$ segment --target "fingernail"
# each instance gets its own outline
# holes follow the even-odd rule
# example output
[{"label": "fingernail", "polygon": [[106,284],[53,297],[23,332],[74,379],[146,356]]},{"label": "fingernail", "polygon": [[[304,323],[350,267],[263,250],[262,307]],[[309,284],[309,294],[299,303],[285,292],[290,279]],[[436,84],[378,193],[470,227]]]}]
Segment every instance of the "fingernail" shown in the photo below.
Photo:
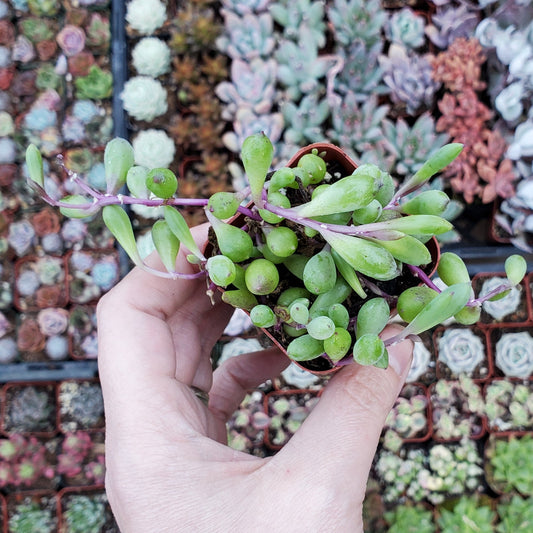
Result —
[{"label": "fingernail", "polygon": [[399,344],[389,349],[389,364],[400,377],[406,374],[411,365],[412,360],[413,344],[411,341],[404,341]]}]

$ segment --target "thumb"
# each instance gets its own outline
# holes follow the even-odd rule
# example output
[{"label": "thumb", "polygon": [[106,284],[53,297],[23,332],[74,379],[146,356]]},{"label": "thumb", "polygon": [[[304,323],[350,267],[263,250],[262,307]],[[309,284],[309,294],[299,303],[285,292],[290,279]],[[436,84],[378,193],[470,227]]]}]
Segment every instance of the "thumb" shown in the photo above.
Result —
[{"label": "thumb", "polygon": [[[370,366],[361,366],[355,363],[347,366],[337,373],[326,386],[320,400],[299,430],[278,454],[292,464],[315,465],[313,472],[313,482],[326,487],[341,483],[343,492],[351,490],[352,501],[362,501],[370,468],[374,457],[384,423],[405,381],[411,362],[413,345],[409,339],[389,348],[389,367],[385,370]],[[399,326],[389,326],[382,334],[382,338],[388,338],[399,332]]]}]

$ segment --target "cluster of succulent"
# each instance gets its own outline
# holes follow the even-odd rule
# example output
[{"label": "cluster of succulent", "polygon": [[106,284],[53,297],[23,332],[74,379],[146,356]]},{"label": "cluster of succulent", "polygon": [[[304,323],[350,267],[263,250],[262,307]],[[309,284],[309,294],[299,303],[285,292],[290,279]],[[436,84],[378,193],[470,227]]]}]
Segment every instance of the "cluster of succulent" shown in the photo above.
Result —
[{"label": "cluster of succulent", "polygon": [[426,500],[434,504],[440,504],[448,498],[477,491],[481,487],[483,470],[481,457],[474,441],[464,440],[458,444],[451,445],[433,444],[428,450],[421,448],[406,449],[401,451],[399,455],[389,451],[383,450],[377,453],[374,469],[381,482],[384,501],[390,503],[400,503],[407,500],[418,502]]},{"label": "cluster of succulent", "polygon": [[479,438],[485,433],[484,419],[485,413],[485,404],[481,387],[465,374],[461,374],[458,380],[438,380],[431,388],[430,398],[432,410],[433,432],[434,438],[442,440],[459,440],[464,437]]},{"label": "cluster of succulent", "polygon": [[391,510],[385,513],[385,519],[389,527],[388,533],[434,533],[436,529],[433,519],[433,514],[431,510],[419,504],[411,505],[398,505]]},{"label": "cluster of succulent", "polygon": [[492,111],[479,99],[478,92],[486,88],[486,84],[481,78],[481,68],[486,59],[478,39],[459,37],[445,50],[432,59],[433,78],[444,84],[445,92],[438,105],[442,115],[437,122],[437,130],[447,132],[454,141],[465,144],[465,150],[449,167],[444,173],[454,191],[461,193],[467,203],[472,203],[477,196],[485,203],[490,203],[499,197],[508,198],[514,194],[514,182],[516,178],[510,159],[505,158],[507,144],[503,135],[497,130],[491,128],[490,121],[493,117]]},{"label": "cluster of succulent", "polygon": [[4,423],[3,427],[4,431],[25,433],[30,432],[43,432],[47,433],[55,431],[55,402],[53,388],[47,385],[24,385],[18,386],[13,384],[6,393],[7,400],[4,415]]},{"label": "cluster of succulent", "polygon": [[74,305],[70,311],[70,316],[68,330],[72,342],[71,349],[72,356],[77,359],[96,359],[98,352],[98,345],[96,329],[96,314],[94,306]]},{"label": "cluster of succulent", "polygon": [[485,467],[487,480],[493,489],[501,493],[519,493],[524,496],[533,496],[533,438],[531,434],[526,434],[522,436],[514,436],[507,438],[500,438],[491,436],[486,449],[486,459]]},{"label": "cluster of succulent", "polygon": [[55,514],[54,501],[46,501],[43,497],[39,502],[28,497],[21,503],[16,505],[14,509],[10,512],[8,522],[9,531],[12,533],[26,533],[29,531],[38,531],[41,533],[52,533],[57,530],[57,518]]},{"label": "cluster of succulent", "polygon": [[269,398],[268,405],[268,414],[270,418],[268,429],[267,443],[276,448],[285,445],[302,424],[309,415],[318,401],[317,393],[303,392],[291,394],[283,394],[279,395],[274,392]]},{"label": "cluster of succulent", "polygon": [[441,531],[453,533],[490,533],[494,532],[494,524],[496,520],[496,512],[492,508],[489,501],[483,501],[480,497],[466,496],[462,496],[450,509],[444,506],[440,506],[437,511],[437,523]]},{"label": "cluster of succulent", "polygon": [[507,533],[512,532],[523,533],[527,533],[533,520],[533,497],[523,498],[517,495],[513,495],[510,499],[501,499],[497,507],[497,511],[499,519],[496,529],[497,533]]},{"label": "cluster of succulent", "polygon": [[103,451],[99,451],[99,446],[87,431],[74,431],[65,433],[57,459],[56,473],[71,479],[81,476],[88,480],[88,483],[103,484],[105,473],[104,458]]},{"label": "cluster of succulent", "polygon": [[0,439],[0,488],[13,487],[24,489],[31,486],[39,479],[53,479],[55,475],[54,465],[49,462],[48,451],[45,445],[34,436],[26,437],[18,433],[13,433],[9,437]]},{"label": "cluster of succulent", "polygon": [[388,416],[385,423],[382,444],[384,448],[395,452],[399,451],[404,441],[424,437],[428,432],[428,427],[427,413],[428,401],[425,390],[416,385],[408,384],[404,387]]},{"label": "cluster of succulent", "polygon": [[101,388],[99,382],[83,381],[64,381],[59,384],[58,393],[58,398],[60,418],[60,431],[74,431],[82,429],[91,429],[103,426],[104,409]]},{"label": "cluster of succulent", "polygon": [[63,511],[65,533],[97,533],[101,532],[107,520],[106,498],[104,493],[87,495],[85,494],[76,494],[72,495],[66,499]]},{"label": "cluster of succulent", "polygon": [[533,391],[530,382],[526,383],[521,383],[513,381],[509,379],[498,379],[491,382],[486,386],[485,393],[485,413],[488,419],[489,427],[492,431],[529,430],[533,427]]},{"label": "cluster of succulent", "polygon": [[[482,298],[472,299],[470,278],[464,262],[451,252],[441,255],[437,273],[447,288],[439,289],[422,269],[431,262],[431,253],[425,244],[435,235],[450,230],[451,224],[440,216],[449,200],[443,191],[425,191],[416,196],[412,194],[457,156],[462,147],[457,144],[445,145],[397,190],[390,174],[369,163],[350,172],[341,168],[328,170],[326,162],[317,151],[302,155],[294,168],[284,167],[269,175],[274,153],[273,145],[266,135],[259,133],[246,138],[240,155],[250,184],[248,191],[253,203],[246,207],[242,206],[243,194],[222,192],[213,194],[209,199],[185,199],[177,196],[178,181],[172,170],[161,168],[150,169],[134,165],[135,151],[127,141],[117,138],[107,144],[104,156],[107,184],[105,195],[84,183],[84,195],[71,195],[56,201],[45,190],[41,156],[35,145],[27,148],[27,162],[33,186],[47,202],[58,207],[65,216],[82,217],[93,214],[101,209],[105,223],[136,265],[151,272],[139,254],[130,220],[120,204],[138,204],[162,209],[162,216],[152,227],[152,239],[166,269],[158,275],[170,278],[208,276],[208,295],[218,287],[225,289],[222,298],[226,303],[248,311],[255,326],[266,328],[286,344],[289,358],[302,362],[313,360],[320,366],[338,366],[353,360],[386,368],[388,364],[387,346],[423,332],[452,316],[462,323],[471,324],[479,319],[481,304],[520,282],[527,271],[525,260],[519,255],[508,257],[505,266],[509,282]],[[176,207],[192,205],[203,208],[212,228],[212,252],[206,257],[194,241],[183,217]],[[392,307],[397,307],[399,316],[409,324],[400,334],[384,341],[378,336],[389,321]],[[190,251],[189,260],[200,267],[195,274],[183,275],[174,269],[181,242]],[[398,294],[385,283],[401,276],[411,276],[411,287]],[[243,219],[237,225],[225,221],[238,213]],[[117,195],[124,184],[128,185],[132,196]],[[72,179],[82,185],[82,181],[73,174]]]}]

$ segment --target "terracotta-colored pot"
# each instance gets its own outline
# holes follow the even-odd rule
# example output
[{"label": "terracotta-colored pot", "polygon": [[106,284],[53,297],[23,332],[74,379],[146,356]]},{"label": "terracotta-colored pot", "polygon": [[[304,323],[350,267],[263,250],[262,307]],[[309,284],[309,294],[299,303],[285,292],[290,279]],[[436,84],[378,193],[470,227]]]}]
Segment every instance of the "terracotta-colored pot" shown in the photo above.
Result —
[{"label": "terracotta-colored pot", "polygon": [[[522,326],[518,326],[512,323],[501,323],[498,328],[491,328],[488,332],[490,363],[493,368],[493,375],[496,377],[514,377],[512,376],[506,376],[497,363],[497,344],[504,334],[513,333],[526,333],[533,338],[533,322],[529,322]],[[533,378],[533,373],[531,373],[523,379]]]}]

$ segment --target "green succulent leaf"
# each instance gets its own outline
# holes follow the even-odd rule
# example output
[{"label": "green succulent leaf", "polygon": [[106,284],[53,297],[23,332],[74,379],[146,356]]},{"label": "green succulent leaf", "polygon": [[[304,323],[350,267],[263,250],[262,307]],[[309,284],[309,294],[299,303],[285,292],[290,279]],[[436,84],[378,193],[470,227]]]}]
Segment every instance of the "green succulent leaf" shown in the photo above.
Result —
[{"label": "green succulent leaf", "polygon": [[374,365],[383,367],[383,363],[386,358],[385,369],[388,364],[388,357],[386,348],[381,338],[374,334],[366,334],[358,338],[354,346],[353,355],[355,362],[365,366]]},{"label": "green succulent leaf", "polygon": [[417,239],[409,235],[406,235],[398,239],[377,241],[376,239],[368,239],[389,251],[394,258],[404,263],[416,266],[425,265],[431,263],[431,254],[425,245]]},{"label": "green succulent leaf", "polygon": [[284,266],[296,277],[299,279],[303,279],[303,275],[304,271],[306,265],[309,260],[309,258],[300,254],[294,254],[287,258],[283,262]]},{"label": "green succulent leaf", "polygon": [[70,195],[61,199],[62,203],[83,206],[83,208],[74,208],[60,207],[61,214],[69,218],[85,218],[94,214],[99,208],[95,205],[93,201],[81,195]]},{"label": "green succulent leaf", "polygon": [[372,178],[368,176],[347,176],[334,183],[326,189],[314,199],[296,207],[290,208],[302,217],[313,217],[351,211],[364,207],[370,203],[374,197],[374,183]]},{"label": "green succulent leaf", "polygon": [[240,204],[239,200],[235,194],[230,192],[221,191],[213,194],[208,201],[208,208],[214,216],[220,219],[227,219],[235,215]]},{"label": "green succulent leaf", "polygon": [[284,290],[279,296],[277,301],[277,305],[287,307],[297,299],[302,298],[309,298],[310,294],[305,288],[301,287],[291,287]]},{"label": "green succulent leaf", "polygon": [[[222,221],[217,218],[206,208],[205,213],[216,235],[218,245],[221,252],[235,262],[238,263],[249,259],[252,255],[254,248],[252,240],[249,234],[237,227]],[[182,238],[182,243],[187,244]]]},{"label": "green succulent leaf", "polygon": [[236,276],[236,271],[235,264],[227,257],[223,255],[216,255],[208,258],[206,265],[206,269],[212,282],[221,287],[226,287],[231,284],[232,284]]},{"label": "green succulent leaf", "polygon": [[417,335],[432,328],[458,313],[467,303],[471,295],[471,286],[469,282],[455,284],[445,289],[426,305],[422,309],[413,319],[403,332],[405,337],[409,334]]},{"label": "green succulent leaf", "polygon": [[250,184],[251,194],[255,204],[261,207],[263,203],[262,197],[262,193],[267,174],[273,159],[274,149],[270,140],[263,132],[247,137],[244,141],[241,150],[241,159]]},{"label": "green succulent leaf", "polygon": [[106,145],[104,153],[104,165],[107,188],[107,193],[114,194],[118,192],[125,184],[128,171],[134,164],[134,151],[132,145],[125,139],[117,137],[109,141]]},{"label": "green succulent leaf", "polygon": [[246,289],[234,289],[224,291],[222,295],[222,301],[234,307],[249,311],[257,305],[259,304],[256,297]]},{"label": "green succulent leaf", "polygon": [[178,210],[170,206],[164,206],[163,209],[164,217],[170,229],[182,244],[193,254],[201,260],[205,260],[205,258],[201,251],[200,251],[184,218]]},{"label": "green succulent leaf", "polygon": [[273,327],[277,322],[277,318],[273,310],[268,306],[263,304],[259,304],[252,308],[250,312],[250,319],[255,326],[263,328]]},{"label": "green succulent leaf", "polygon": [[141,166],[132,166],[128,171],[126,177],[126,184],[130,192],[134,197],[139,198],[148,198],[149,194],[149,191],[146,185],[146,180],[148,175],[149,169],[145,167]]},{"label": "green succulent leaf", "polygon": [[442,216],[446,209],[450,201],[450,199],[445,192],[438,190],[428,190],[418,194],[413,198],[408,200],[401,204],[400,209],[402,213],[410,215],[416,215],[425,214],[429,215]]},{"label": "green succulent leaf", "polygon": [[326,316],[318,316],[309,322],[306,327],[308,334],[312,337],[319,340],[324,340],[330,337],[334,334],[335,330],[335,325],[332,319]]},{"label": "green succulent leaf", "polygon": [[470,282],[470,277],[465,263],[457,254],[450,252],[446,252],[441,255],[437,269],[437,274],[445,284],[449,286],[453,284]]},{"label": "green succulent leaf", "polygon": [[306,264],[303,273],[303,281],[307,290],[314,294],[321,294],[330,290],[335,286],[336,278],[337,277],[335,263],[331,254],[328,250],[323,250],[309,259]]},{"label": "green succulent leaf", "polygon": [[131,259],[137,265],[142,264],[142,260],[139,254],[131,222],[127,214],[123,208],[117,205],[108,205],[103,208],[102,215],[104,223]]},{"label": "green succulent leaf", "polygon": [[349,351],[352,343],[352,337],[347,329],[340,327],[336,327],[334,333],[328,338],[324,340],[324,349],[329,358],[334,362],[336,362],[343,358]]},{"label": "green succulent leaf", "polygon": [[26,150],[26,163],[30,179],[40,187],[44,189],[44,174],[42,156],[39,150],[36,145],[30,144]]},{"label": "green succulent leaf", "polygon": [[411,322],[417,314],[437,296],[438,292],[423,284],[422,286],[412,287],[405,290],[399,296],[396,307],[399,314],[402,319],[407,322]]},{"label": "green succulent leaf", "polygon": [[336,253],[358,272],[364,275],[380,280],[388,280],[392,279],[398,275],[398,268],[395,260],[391,253],[386,250],[381,246],[377,244],[361,238],[340,234],[327,230],[322,230],[321,234]]},{"label": "green succulent leaf", "polygon": [[164,266],[168,272],[174,272],[176,267],[176,260],[180,246],[180,241],[169,228],[168,223],[164,220],[159,220],[154,223],[151,232],[152,240]]},{"label": "green succulent leaf", "polygon": [[464,308],[454,315],[454,319],[460,324],[467,325],[472,325],[478,322],[480,318],[481,314],[481,306],[474,306],[470,307],[466,305]]},{"label": "green succulent leaf", "polygon": [[509,280],[513,285],[517,285],[521,282],[525,275],[527,271],[527,264],[525,260],[521,255],[513,254],[506,259],[504,268],[507,276]]},{"label": "green succulent leaf", "polygon": [[283,226],[279,226],[271,228],[264,228],[264,232],[266,236],[266,243],[271,252],[278,257],[283,258],[289,257],[291,255],[295,252],[298,246],[298,238],[295,232],[290,228]]},{"label": "green succulent leaf", "polygon": [[427,234],[438,235],[450,230],[453,228],[452,224],[448,221],[438,216],[432,215],[411,215],[366,225],[364,230],[370,232],[377,230],[393,230],[412,235]]},{"label": "green succulent leaf", "polygon": [[157,198],[167,199],[171,198],[176,193],[178,186],[178,182],[174,173],[170,169],[162,168],[154,168],[149,171],[146,180],[146,186]]},{"label": "green succulent leaf", "polygon": [[247,288],[252,294],[259,295],[267,295],[271,293],[277,288],[279,281],[279,273],[276,265],[266,259],[259,258],[252,261],[245,270],[245,280]]},{"label": "green succulent leaf", "polygon": [[335,304],[344,302],[352,292],[351,288],[342,277],[338,276],[334,287],[330,290],[317,296],[310,308],[310,317],[314,318],[321,315],[327,315],[330,307]]},{"label": "green succulent leaf", "polygon": [[365,293],[360,281],[353,267],[349,264],[332,248],[331,253],[338,271],[346,281],[350,285],[357,295],[364,299],[368,296]]},{"label": "green succulent leaf", "polygon": [[373,298],[365,302],[358,312],[356,326],[356,338],[358,339],[367,334],[379,335],[389,321],[390,315],[390,308],[387,302],[384,298],[378,297],[380,298]]},{"label": "green succulent leaf", "polygon": [[324,178],[326,174],[326,164],[324,160],[318,155],[313,153],[309,153],[302,156],[299,160],[297,166],[308,172],[309,176],[309,180],[311,184],[317,184],[321,182]]},{"label": "green succulent leaf", "polygon": [[323,341],[313,338],[308,334],[304,334],[292,340],[287,347],[287,353],[290,358],[296,361],[305,361],[315,359],[324,353],[324,345]]}]

